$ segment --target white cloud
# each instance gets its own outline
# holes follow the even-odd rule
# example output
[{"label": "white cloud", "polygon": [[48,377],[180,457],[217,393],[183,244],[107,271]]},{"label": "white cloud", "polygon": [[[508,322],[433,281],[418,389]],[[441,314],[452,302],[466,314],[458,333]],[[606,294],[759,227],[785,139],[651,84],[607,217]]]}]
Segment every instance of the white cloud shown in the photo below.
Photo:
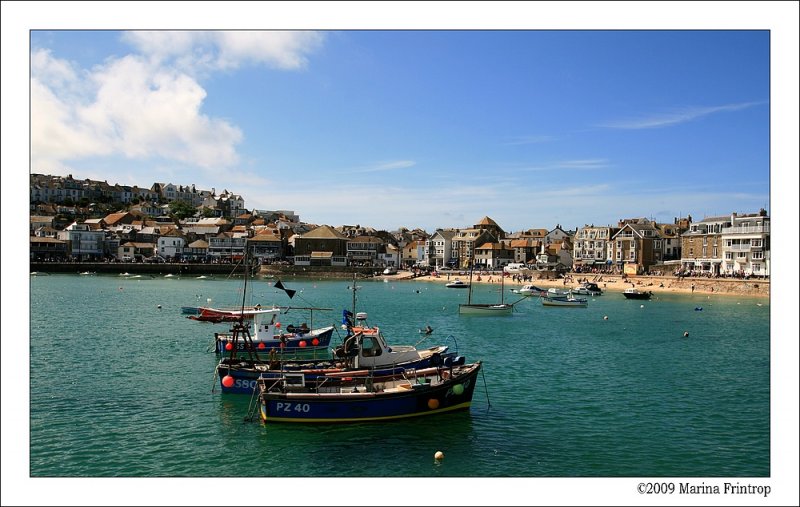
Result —
[{"label": "white cloud", "polygon": [[581,159],[577,160],[571,160],[559,161],[546,164],[524,167],[523,170],[532,171],[545,171],[568,170],[591,170],[602,169],[610,167],[608,161],[604,159]]},{"label": "white cloud", "polygon": [[291,31],[133,31],[124,33],[123,39],[139,50],[143,54],[159,62],[170,62],[187,73],[234,69],[246,64],[262,64],[281,69],[293,70],[305,68],[308,63],[307,54],[319,48],[323,41],[323,35],[317,32],[305,31],[297,32]]},{"label": "white cloud", "polygon": [[313,32],[126,32],[123,37],[142,52],[108,60],[89,69],[80,69],[68,62],[54,57],[50,50],[35,50],[31,56],[31,150],[32,170],[36,172],[56,172],[68,162],[97,156],[120,157],[138,160],[157,159],[207,170],[230,168],[240,163],[236,148],[243,138],[243,132],[228,120],[210,117],[201,110],[207,93],[198,80],[206,72],[233,69],[248,64],[273,66],[282,69],[299,69],[307,64],[306,54],[321,45],[322,36]]},{"label": "white cloud", "polygon": [[688,107],[643,118],[614,121],[599,125],[601,127],[619,129],[639,129],[656,128],[670,126],[691,121],[720,112],[729,112],[743,110],[761,104],[760,102],[746,102],[748,103],[728,104],[728,105],[704,107]]}]

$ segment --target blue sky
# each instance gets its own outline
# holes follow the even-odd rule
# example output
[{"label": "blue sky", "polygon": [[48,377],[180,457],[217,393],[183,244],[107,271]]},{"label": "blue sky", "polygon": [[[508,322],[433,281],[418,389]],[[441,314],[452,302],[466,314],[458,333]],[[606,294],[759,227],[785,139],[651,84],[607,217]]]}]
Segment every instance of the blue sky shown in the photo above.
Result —
[{"label": "blue sky", "polygon": [[320,31],[219,31],[205,32],[35,31],[31,32],[32,90],[32,171],[150,186],[155,180],[241,193],[248,208],[295,210],[304,221],[336,226],[357,223],[381,229],[467,227],[488,214],[507,231],[613,223],[622,218],[645,216],[667,222],[690,213],[694,217],[770,209],[770,102],[769,31],[749,31],[326,30]]}]

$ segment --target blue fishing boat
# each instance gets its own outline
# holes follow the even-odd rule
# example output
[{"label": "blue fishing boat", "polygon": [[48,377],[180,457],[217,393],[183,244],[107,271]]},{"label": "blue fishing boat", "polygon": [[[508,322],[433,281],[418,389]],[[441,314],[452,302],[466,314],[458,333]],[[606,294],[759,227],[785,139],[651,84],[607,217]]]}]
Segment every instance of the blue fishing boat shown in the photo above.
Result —
[{"label": "blue fishing boat", "polygon": [[481,362],[470,364],[408,371],[400,375],[356,377],[317,377],[310,379],[304,375],[287,373],[278,378],[262,378],[258,380],[259,416],[264,423],[282,422],[289,423],[325,423],[381,421],[440,414],[470,408]]}]

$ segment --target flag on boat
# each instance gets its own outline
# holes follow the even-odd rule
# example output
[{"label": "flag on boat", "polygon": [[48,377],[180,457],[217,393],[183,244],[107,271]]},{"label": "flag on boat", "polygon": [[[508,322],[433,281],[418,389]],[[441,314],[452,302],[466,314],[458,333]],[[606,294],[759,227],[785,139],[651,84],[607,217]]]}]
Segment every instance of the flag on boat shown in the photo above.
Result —
[{"label": "flag on boat", "polygon": [[353,322],[352,317],[353,317],[353,313],[345,309],[343,311],[342,324],[351,327],[353,326]]},{"label": "flag on boat", "polygon": [[288,295],[290,299],[293,298],[293,297],[296,292],[295,290],[288,289],[284,287],[284,286],[279,279],[274,285],[274,287],[282,290]]}]

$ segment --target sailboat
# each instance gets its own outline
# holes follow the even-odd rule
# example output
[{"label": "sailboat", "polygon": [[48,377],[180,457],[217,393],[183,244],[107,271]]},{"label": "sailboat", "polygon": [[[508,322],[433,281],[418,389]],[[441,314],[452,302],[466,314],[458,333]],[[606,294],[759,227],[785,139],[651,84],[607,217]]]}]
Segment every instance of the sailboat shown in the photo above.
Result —
[{"label": "sailboat", "polygon": [[500,302],[497,304],[484,304],[472,303],[472,283],[473,267],[470,267],[470,273],[468,295],[468,299],[466,304],[459,304],[459,314],[464,315],[511,315],[513,311],[513,307],[515,303],[504,303],[504,277],[501,272],[501,279]]}]

